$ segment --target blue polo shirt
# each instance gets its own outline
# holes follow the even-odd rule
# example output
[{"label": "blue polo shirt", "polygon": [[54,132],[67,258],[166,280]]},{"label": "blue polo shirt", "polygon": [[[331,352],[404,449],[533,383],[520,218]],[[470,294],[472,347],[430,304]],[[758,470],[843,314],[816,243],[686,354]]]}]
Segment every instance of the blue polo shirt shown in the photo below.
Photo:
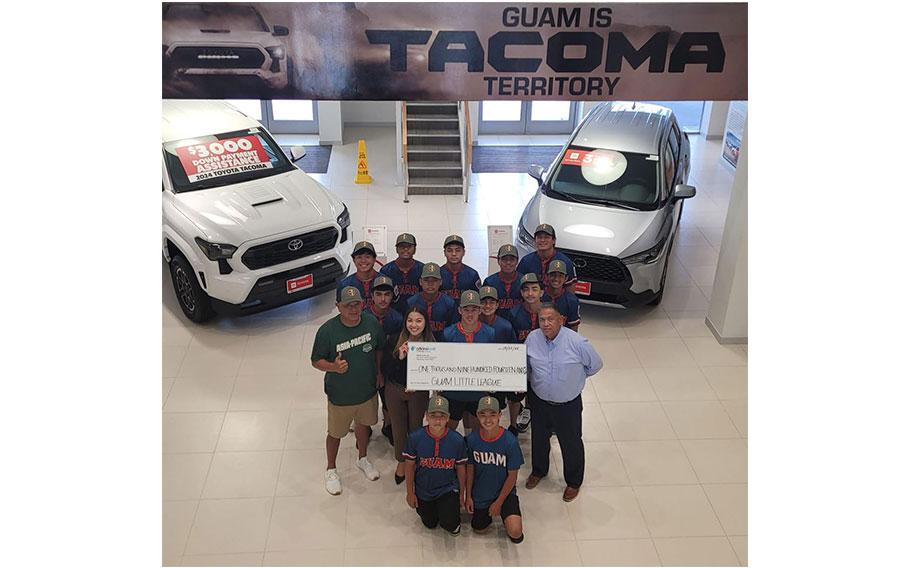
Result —
[{"label": "blue polo shirt", "polygon": [[373,277],[365,281],[360,280],[356,272],[341,280],[336,289],[336,303],[340,298],[340,293],[343,288],[348,286],[352,286],[356,288],[360,291],[362,296],[365,301],[365,307],[372,306],[371,289],[373,280],[380,274],[378,272],[373,275]]},{"label": "blue polo shirt", "polygon": [[557,309],[566,319],[565,325],[570,326],[575,325],[580,323],[580,306],[579,301],[576,295],[563,289],[563,292],[554,298],[546,291],[542,297],[542,302],[551,302],[555,305]]},{"label": "blue polo shirt", "polygon": [[497,289],[499,300],[498,314],[505,317],[513,307],[521,303],[522,299],[519,282],[523,274],[516,271],[516,277],[510,281],[503,280],[501,271],[487,277],[482,284],[485,286],[490,286]]},{"label": "blue polo shirt", "polygon": [[[475,333],[471,334],[466,333],[462,326],[461,322],[451,325],[444,330],[442,341],[456,343],[495,343],[495,332],[492,327],[480,321],[480,327]],[[449,400],[453,400],[473,402],[478,400],[487,394],[486,392],[476,391],[442,391],[441,394]]]},{"label": "blue polo shirt", "polygon": [[[498,498],[509,472],[518,470],[524,462],[522,453],[517,438],[507,430],[500,426],[498,436],[490,440],[484,438],[480,429],[476,429],[469,434],[466,440],[468,451],[468,464],[474,466],[474,476],[471,496],[474,501],[475,508],[487,508]],[[514,485],[509,494],[516,495],[516,489]]]},{"label": "blue polo shirt", "polygon": [[465,290],[471,290],[478,291],[481,284],[481,280],[477,271],[469,266],[462,264],[460,270],[453,272],[449,269],[447,264],[443,264],[440,268],[442,279],[442,284],[440,290],[445,294],[456,300],[460,299],[461,292]]},{"label": "blue polo shirt", "polygon": [[517,338],[514,330],[509,320],[496,314],[494,314],[492,322],[488,323],[482,320],[485,324],[490,325],[494,330],[495,334],[493,343],[517,343]]},{"label": "blue polo shirt", "polygon": [[509,318],[519,343],[523,343],[532,330],[539,329],[538,314],[528,311],[524,303],[514,307],[509,314]]},{"label": "blue polo shirt", "polygon": [[384,316],[379,315],[376,311],[374,306],[369,306],[367,311],[379,321],[387,340],[391,337],[397,338],[402,330],[404,322],[404,318],[400,312],[390,308]]},{"label": "blue polo shirt", "polygon": [[577,282],[577,277],[575,267],[571,260],[563,253],[557,250],[554,255],[546,261],[542,261],[537,252],[531,252],[521,259],[517,267],[517,271],[523,274],[535,273],[541,282],[546,283],[546,277],[549,264],[552,260],[556,259],[561,260],[565,263],[567,271],[566,281],[563,287],[567,287]]},{"label": "blue polo shirt", "polygon": [[416,305],[421,307],[427,311],[430,326],[437,341],[442,341],[443,330],[459,318],[455,301],[450,297],[442,293],[438,294],[437,299],[429,304],[423,293],[412,296],[408,301],[408,307]]},{"label": "blue polo shirt", "polygon": [[407,302],[411,297],[420,293],[419,279],[423,269],[424,263],[415,260],[413,266],[407,270],[403,270],[400,265],[398,259],[385,265],[380,269],[380,273],[391,278],[396,288],[397,298],[394,306],[401,311],[406,311],[407,307]]},{"label": "blue polo shirt", "polygon": [[450,492],[459,492],[459,487],[455,468],[459,465],[465,465],[468,460],[464,438],[458,432],[446,428],[441,438],[434,438],[426,426],[410,433],[407,440],[406,447],[402,454],[405,459],[416,462],[415,481],[415,492],[418,498],[424,501],[434,500]]}]

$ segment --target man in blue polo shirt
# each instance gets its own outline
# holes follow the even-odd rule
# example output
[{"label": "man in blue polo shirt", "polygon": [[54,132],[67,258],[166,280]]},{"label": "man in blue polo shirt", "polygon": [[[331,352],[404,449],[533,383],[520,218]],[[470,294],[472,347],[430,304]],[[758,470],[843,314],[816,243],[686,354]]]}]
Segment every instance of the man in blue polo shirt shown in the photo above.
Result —
[{"label": "man in blue polo shirt", "polygon": [[416,250],[416,237],[409,233],[401,233],[396,239],[396,251],[398,256],[395,260],[384,265],[379,272],[391,278],[396,289],[397,295],[394,307],[403,313],[407,310],[407,302],[411,297],[420,293],[420,279],[423,267],[423,263],[414,258]]},{"label": "man in blue polo shirt", "polygon": [[430,399],[426,415],[428,426],[413,431],[409,436],[406,447],[402,454],[405,459],[406,499],[408,506],[416,509],[424,525],[430,529],[440,526],[453,536],[460,534],[460,510],[464,505],[466,480],[465,471],[467,456],[464,438],[457,432],[448,428],[449,404],[445,397],[435,396]]},{"label": "man in blue polo shirt", "polygon": [[475,532],[485,532],[491,524],[493,516],[501,516],[509,538],[515,544],[521,543],[524,539],[519,501],[516,490],[518,471],[524,462],[517,438],[499,425],[500,405],[498,400],[490,395],[479,400],[477,414],[480,427],[467,436],[468,456],[465,509],[473,515],[471,524]]},{"label": "man in blue polo shirt", "polygon": [[531,407],[532,471],[526,482],[526,489],[534,489],[549,471],[550,435],[556,433],[563,458],[563,472],[567,485],[562,498],[568,503],[577,497],[584,477],[585,459],[582,437],[582,392],[588,377],[596,374],[603,366],[603,361],[587,339],[563,326],[564,318],[552,303],[541,305],[539,312],[540,328],[529,335],[526,342],[529,375],[528,384],[529,388],[528,397]]},{"label": "man in blue polo shirt", "polygon": [[442,341],[444,329],[457,319],[457,306],[455,302],[450,296],[440,293],[441,278],[440,267],[436,264],[431,262],[424,264],[420,281],[422,289],[422,293],[411,297],[408,302],[409,307],[417,305],[427,311],[428,323],[437,341]]},{"label": "man in blue polo shirt", "polygon": [[463,264],[462,260],[465,254],[465,246],[463,238],[456,234],[446,237],[444,244],[444,252],[447,262],[441,267],[442,279],[442,291],[457,301],[464,290],[472,290],[477,291],[481,285],[481,280],[477,271],[468,265]]},{"label": "man in blue polo shirt", "polygon": [[518,250],[514,245],[506,244],[500,247],[497,256],[500,271],[487,277],[483,282],[484,286],[492,286],[497,290],[499,301],[499,315],[505,317],[512,308],[522,301],[519,282],[522,275],[516,269],[518,262]]},{"label": "man in blue polo shirt", "polygon": [[536,273],[540,281],[544,283],[548,272],[548,264],[555,259],[561,260],[566,263],[567,277],[564,286],[574,293],[577,278],[574,265],[567,255],[555,249],[556,239],[555,229],[550,224],[541,224],[535,230],[534,237],[537,250],[526,255],[519,262],[517,270],[523,274]]}]

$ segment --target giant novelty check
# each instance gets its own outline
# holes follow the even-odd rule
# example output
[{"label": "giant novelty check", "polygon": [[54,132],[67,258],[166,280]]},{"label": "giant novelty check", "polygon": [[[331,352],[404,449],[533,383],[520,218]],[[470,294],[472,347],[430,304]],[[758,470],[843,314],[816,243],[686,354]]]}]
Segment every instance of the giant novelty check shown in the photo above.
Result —
[{"label": "giant novelty check", "polygon": [[527,370],[526,347],[522,344],[418,343],[409,343],[407,389],[412,390],[480,391],[488,392],[493,391],[524,392],[527,388]]}]

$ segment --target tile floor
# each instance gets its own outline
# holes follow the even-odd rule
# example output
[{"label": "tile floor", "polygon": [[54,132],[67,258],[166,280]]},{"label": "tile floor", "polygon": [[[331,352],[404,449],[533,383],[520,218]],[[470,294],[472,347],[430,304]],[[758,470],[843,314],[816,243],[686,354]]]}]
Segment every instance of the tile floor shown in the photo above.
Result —
[{"label": "tile floor", "polygon": [[[467,531],[455,539],[424,529],[392,479],[394,464],[390,445],[376,433],[368,453],[384,477],[371,483],[353,468],[353,437],[344,439],[339,462],[345,493],[333,498],[323,489],[325,406],[320,377],[307,360],[317,327],[334,314],[331,296],[326,295],[251,317],[216,320],[202,327],[187,323],[177,307],[167,270],[163,268],[163,563],[171,565],[746,565],[747,540],[747,350],[742,346],[719,346],[704,323],[733,174],[720,160],[720,144],[692,136],[693,164],[690,182],[698,187],[698,196],[687,203],[661,307],[625,312],[583,305],[581,333],[590,338],[607,364],[584,391],[584,427],[588,468],[580,497],[570,505],[562,502],[561,456],[554,440],[552,475],[532,492],[519,488],[527,538],[519,547],[507,543],[502,529],[480,537]],[[394,131],[390,126],[347,130],[344,145],[334,148],[328,173],[314,176],[342,198],[351,210],[353,225],[388,224],[390,236],[406,230],[417,235],[421,260],[443,262],[440,243],[447,233],[460,232],[469,244],[466,262],[487,273],[486,224],[513,224],[535,189],[532,178],[521,174],[473,174],[470,202],[451,196],[416,196],[404,205],[402,188],[395,182]],[[366,138],[374,186],[353,185],[357,138]],[[530,438],[522,436],[521,443],[528,459]],[[528,474],[527,465],[519,475],[521,485]]]}]

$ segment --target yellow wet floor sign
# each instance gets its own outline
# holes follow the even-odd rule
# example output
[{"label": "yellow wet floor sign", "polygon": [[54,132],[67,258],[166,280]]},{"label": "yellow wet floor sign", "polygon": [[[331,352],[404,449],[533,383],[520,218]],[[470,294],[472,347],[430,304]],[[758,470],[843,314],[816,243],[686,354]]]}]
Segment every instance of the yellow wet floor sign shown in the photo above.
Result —
[{"label": "yellow wet floor sign", "polygon": [[371,184],[373,180],[368,171],[368,162],[366,152],[365,140],[361,139],[358,142],[358,151],[357,174],[355,180],[355,184]]}]

